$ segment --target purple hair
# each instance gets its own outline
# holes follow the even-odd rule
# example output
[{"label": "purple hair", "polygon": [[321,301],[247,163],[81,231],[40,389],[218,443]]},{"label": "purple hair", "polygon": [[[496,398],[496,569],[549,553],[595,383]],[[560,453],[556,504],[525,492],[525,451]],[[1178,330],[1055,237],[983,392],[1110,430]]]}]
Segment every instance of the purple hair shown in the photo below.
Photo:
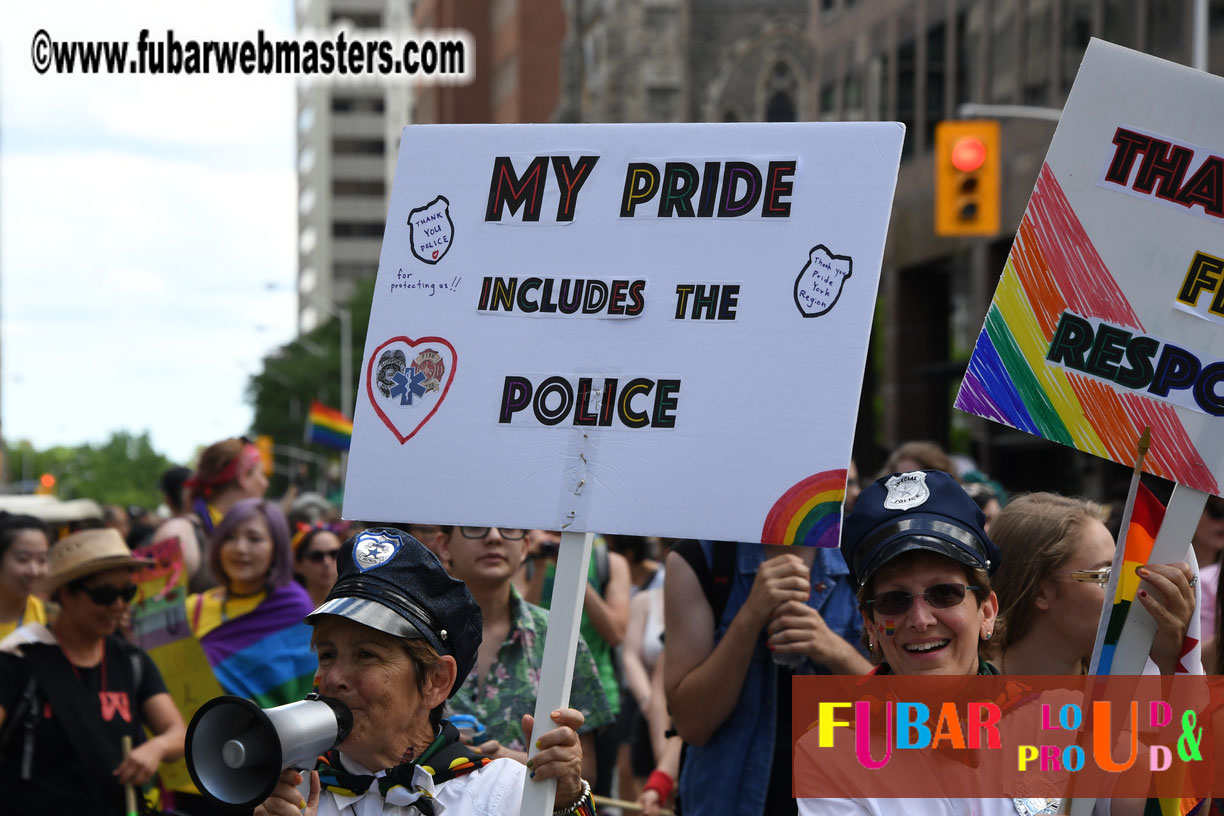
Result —
[{"label": "purple hair", "polygon": [[270,589],[282,587],[293,581],[293,558],[290,545],[287,520],[282,510],[274,503],[258,498],[242,499],[231,507],[217,526],[209,540],[207,557],[210,571],[223,587],[228,584],[220,559],[221,544],[240,525],[260,514],[267,523],[273,546],[272,562],[264,584]]}]

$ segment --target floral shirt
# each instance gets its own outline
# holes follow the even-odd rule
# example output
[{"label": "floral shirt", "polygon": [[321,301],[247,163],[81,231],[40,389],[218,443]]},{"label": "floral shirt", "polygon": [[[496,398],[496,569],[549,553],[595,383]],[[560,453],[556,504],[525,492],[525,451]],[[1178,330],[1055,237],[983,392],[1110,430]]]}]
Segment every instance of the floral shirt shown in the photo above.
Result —
[{"label": "floral shirt", "polygon": [[[496,740],[508,749],[526,751],[521,730],[522,715],[535,712],[548,617],[547,611],[524,600],[512,586],[510,606],[511,629],[486,677],[482,689],[475,668],[448,704],[446,715],[471,714],[487,729],[482,740]],[[595,663],[585,642],[579,639],[569,703],[585,715],[584,733],[611,724],[614,719],[602,688]]]}]

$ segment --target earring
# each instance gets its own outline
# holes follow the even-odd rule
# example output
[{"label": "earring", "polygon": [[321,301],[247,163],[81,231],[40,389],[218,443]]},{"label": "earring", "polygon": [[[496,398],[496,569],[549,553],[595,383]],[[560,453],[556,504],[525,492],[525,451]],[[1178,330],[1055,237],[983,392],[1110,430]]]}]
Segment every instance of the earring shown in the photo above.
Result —
[{"label": "earring", "polygon": [[988,641],[992,638],[993,632],[987,632],[984,636],[984,640]]}]

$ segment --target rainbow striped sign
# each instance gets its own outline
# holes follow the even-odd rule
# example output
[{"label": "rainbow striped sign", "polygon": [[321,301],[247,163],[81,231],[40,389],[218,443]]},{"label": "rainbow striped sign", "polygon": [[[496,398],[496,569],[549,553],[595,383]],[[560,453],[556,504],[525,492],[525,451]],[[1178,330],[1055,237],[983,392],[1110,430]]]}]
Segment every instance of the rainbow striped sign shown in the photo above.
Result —
[{"label": "rainbow striped sign", "polygon": [[[1224,253],[1224,192],[1224,179],[1216,170],[1224,153],[1224,80],[1096,40],[1092,41],[1026,209],[955,404],[960,409],[1128,466],[1143,428],[1151,426],[1153,439],[1144,470],[1195,489],[1218,494],[1224,469],[1224,329],[1185,308],[1188,297],[1206,309],[1211,299],[1203,259]],[[1181,162],[1164,178],[1153,174],[1167,154]]]}]

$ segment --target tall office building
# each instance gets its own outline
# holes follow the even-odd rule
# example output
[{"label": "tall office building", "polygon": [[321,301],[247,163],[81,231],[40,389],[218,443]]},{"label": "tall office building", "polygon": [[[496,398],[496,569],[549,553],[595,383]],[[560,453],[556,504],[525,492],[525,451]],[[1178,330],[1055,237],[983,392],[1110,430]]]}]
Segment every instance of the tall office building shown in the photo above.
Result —
[{"label": "tall office building", "polygon": [[565,33],[566,15],[562,0],[492,0],[476,3],[465,0],[417,0],[413,16],[418,29],[463,29],[470,33],[475,44],[473,81],[464,86],[440,85],[419,87],[414,103],[414,122],[459,124],[474,123],[540,123],[554,120],[561,87],[561,45]]},{"label": "tall office building", "polygon": [[354,282],[375,277],[402,128],[411,123],[546,122],[553,118],[560,92],[560,50],[566,22],[561,0],[494,0],[489,3],[447,0],[297,0],[297,30],[326,30],[340,23],[355,29],[393,30],[401,39],[414,32],[460,29],[470,33],[475,51],[466,56],[474,79],[466,85],[415,85],[382,81],[378,83],[315,84],[299,90],[297,127],[299,198],[298,332],[306,332],[328,319],[331,309],[352,297]]},{"label": "tall office building", "polygon": [[[354,282],[376,275],[385,221],[398,131],[411,109],[411,87],[382,82],[304,85],[298,92],[297,143],[299,205],[298,332],[309,332],[352,296]],[[406,0],[298,0],[296,25],[299,31],[327,31],[340,24],[353,29],[395,29],[410,22]]]}]

